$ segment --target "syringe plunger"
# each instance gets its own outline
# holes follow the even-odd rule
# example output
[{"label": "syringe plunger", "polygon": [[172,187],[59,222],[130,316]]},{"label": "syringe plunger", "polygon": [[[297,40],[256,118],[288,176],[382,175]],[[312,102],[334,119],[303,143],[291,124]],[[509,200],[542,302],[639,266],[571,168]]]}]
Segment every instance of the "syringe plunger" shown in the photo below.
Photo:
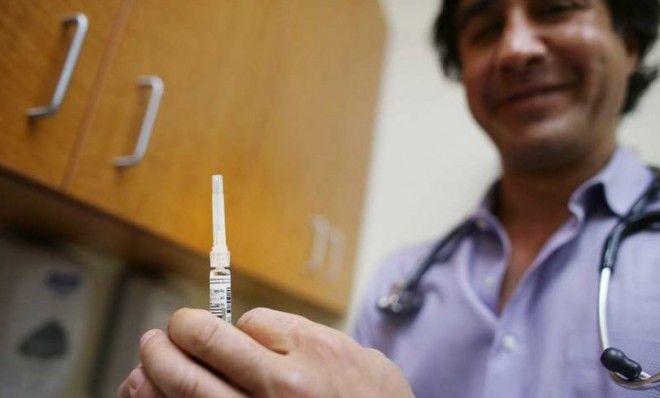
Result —
[{"label": "syringe plunger", "polygon": [[223,179],[221,175],[212,175],[212,208],[213,216],[212,214],[213,230],[213,246],[219,249],[227,247],[226,239],[224,205]]}]

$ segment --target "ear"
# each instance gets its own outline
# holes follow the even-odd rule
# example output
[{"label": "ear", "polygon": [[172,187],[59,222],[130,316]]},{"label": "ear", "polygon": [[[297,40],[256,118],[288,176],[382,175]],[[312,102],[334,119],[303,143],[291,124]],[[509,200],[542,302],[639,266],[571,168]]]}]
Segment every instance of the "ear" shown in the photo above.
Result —
[{"label": "ear", "polygon": [[629,29],[625,29],[622,33],[623,43],[625,47],[626,51],[629,68],[629,73],[631,73],[638,67],[640,60],[640,49],[639,40],[636,34]]}]

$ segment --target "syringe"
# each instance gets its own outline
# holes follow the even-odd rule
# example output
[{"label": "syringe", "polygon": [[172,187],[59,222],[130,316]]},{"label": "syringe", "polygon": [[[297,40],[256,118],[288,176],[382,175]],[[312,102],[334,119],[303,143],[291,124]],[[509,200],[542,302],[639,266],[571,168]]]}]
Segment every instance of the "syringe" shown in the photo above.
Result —
[{"label": "syringe", "polygon": [[209,278],[210,304],[209,306],[210,312],[228,322],[231,323],[231,284],[230,261],[230,254],[227,247],[226,240],[224,206],[223,180],[221,175],[212,175],[212,205],[213,237],[213,245],[210,255],[210,266],[211,268]]}]

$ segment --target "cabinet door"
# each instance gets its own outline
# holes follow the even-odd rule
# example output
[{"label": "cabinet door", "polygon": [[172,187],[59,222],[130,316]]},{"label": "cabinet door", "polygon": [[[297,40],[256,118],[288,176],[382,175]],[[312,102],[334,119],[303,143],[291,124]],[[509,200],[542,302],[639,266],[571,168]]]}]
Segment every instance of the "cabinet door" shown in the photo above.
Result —
[{"label": "cabinet door", "polygon": [[[102,59],[102,53],[108,40],[113,22],[118,10],[119,0],[98,1],[58,0],[43,2],[23,0],[0,1],[0,91],[0,166],[54,188],[61,185],[93,89],[95,76]],[[63,19],[73,13],[83,13],[88,21],[88,30],[60,109],[50,116],[30,119],[27,115],[27,109],[49,104],[51,100],[65,60],[77,31],[83,28],[75,23],[64,24]]]},{"label": "cabinet door", "polygon": [[[385,32],[377,1],[366,0],[320,1],[278,1],[271,21],[274,39],[278,54],[272,65],[276,81],[270,89],[274,96],[265,122],[261,144],[251,160],[251,172],[246,184],[240,223],[233,232],[232,248],[237,265],[247,273],[282,287],[298,296],[337,312],[345,310],[352,281],[352,268],[360,220],[377,93],[380,78]],[[312,222],[318,216],[330,223],[320,228],[330,227],[334,242],[328,242],[316,264],[313,253],[314,237]]]},{"label": "cabinet door", "polygon": [[[98,105],[89,129],[85,132],[78,160],[66,189],[72,196],[197,253],[207,253],[211,246],[211,174],[223,174],[229,231],[237,220],[232,209],[239,202],[243,175],[250,166],[250,158],[255,150],[256,138],[263,129],[264,116],[268,110],[268,95],[259,90],[264,81],[270,81],[269,70],[270,57],[265,53],[267,37],[260,24],[271,2],[200,0],[183,2],[172,0],[126,0],[131,9],[100,93]],[[133,151],[151,92],[137,85],[137,79],[144,75],[158,75],[164,84],[164,90],[148,147],[142,160],[135,166],[120,169],[114,165],[115,159]]]}]

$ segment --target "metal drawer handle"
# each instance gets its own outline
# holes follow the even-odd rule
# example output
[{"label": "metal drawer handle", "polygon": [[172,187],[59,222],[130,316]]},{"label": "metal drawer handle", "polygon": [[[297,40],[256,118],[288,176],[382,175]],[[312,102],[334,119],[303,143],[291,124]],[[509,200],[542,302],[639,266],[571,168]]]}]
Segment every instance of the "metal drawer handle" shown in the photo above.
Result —
[{"label": "metal drawer handle", "polygon": [[326,216],[319,215],[314,215],[311,219],[311,225],[314,232],[310,256],[306,264],[306,269],[311,272],[318,270],[322,265],[324,261],[330,232],[330,223]]},{"label": "metal drawer handle", "polygon": [[65,17],[62,22],[64,26],[75,24],[76,30],[68,51],[62,70],[54,91],[53,96],[49,105],[29,108],[26,115],[30,118],[36,118],[48,116],[54,114],[60,107],[67,91],[70,80],[80,54],[80,51],[88,30],[88,18],[82,13],[75,13]]},{"label": "metal drawer handle", "polygon": [[151,93],[133,154],[124,156],[116,157],[114,161],[114,166],[122,168],[129,167],[137,165],[143,158],[148,146],[164,89],[163,81],[159,76],[152,75],[138,77],[138,87],[151,87]]},{"label": "metal drawer handle", "polygon": [[345,249],[345,235],[339,230],[335,228],[332,228],[330,234],[329,239],[331,247],[330,256],[330,264],[325,277],[330,281],[334,281],[338,280],[341,274]]}]

